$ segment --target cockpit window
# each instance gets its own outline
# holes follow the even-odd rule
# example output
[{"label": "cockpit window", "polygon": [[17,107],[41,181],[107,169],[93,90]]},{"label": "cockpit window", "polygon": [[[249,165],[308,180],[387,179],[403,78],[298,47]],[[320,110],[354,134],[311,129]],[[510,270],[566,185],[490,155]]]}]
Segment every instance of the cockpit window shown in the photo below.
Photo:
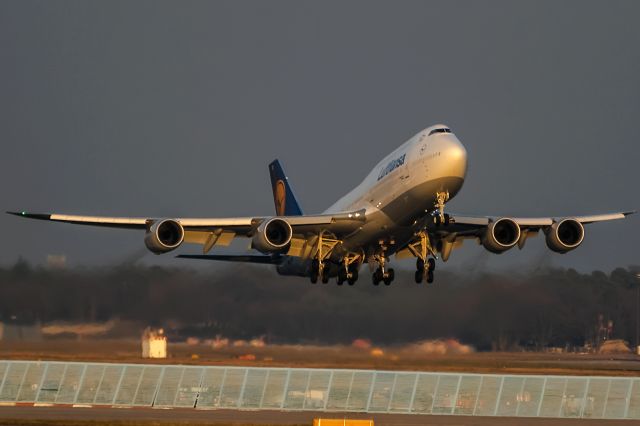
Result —
[{"label": "cockpit window", "polygon": [[435,129],[431,131],[430,130],[429,136],[430,136],[436,133],[451,133],[451,130],[447,128],[437,128],[439,129]]}]

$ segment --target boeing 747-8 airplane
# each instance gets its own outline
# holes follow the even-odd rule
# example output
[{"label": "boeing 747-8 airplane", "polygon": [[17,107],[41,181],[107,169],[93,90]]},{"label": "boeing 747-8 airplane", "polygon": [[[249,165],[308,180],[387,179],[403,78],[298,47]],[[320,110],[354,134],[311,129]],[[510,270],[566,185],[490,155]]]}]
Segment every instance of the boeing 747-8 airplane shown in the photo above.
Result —
[{"label": "boeing 747-8 airplane", "polygon": [[[170,252],[185,243],[200,244],[203,253],[177,256],[183,258],[219,260],[274,264],[279,274],[309,277],[312,283],[327,283],[330,277],[336,277],[338,285],[356,283],[362,263],[371,265],[373,285],[390,284],[394,278],[394,270],[387,266],[390,256],[416,258],[415,282],[432,282],[436,259],[448,260],[453,249],[460,246],[465,239],[475,239],[490,252],[501,253],[516,246],[522,248],[528,238],[542,231],[548,247],[554,252],[565,253],[578,247],[583,241],[585,224],[624,218],[633,212],[625,212],[587,216],[526,218],[461,216],[445,212],[445,204],[459,192],[464,182],[467,169],[467,153],[463,145],[446,125],[434,125],[418,133],[378,163],[360,184],[321,214],[304,216],[278,160],[269,165],[277,215],[270,217],[199,218],[148,218],[104,217],[16,212],[9,213],[28,218],[97,226],[137,229],[145,231],[144,243],[155,254]],[[238,255],[208,254],[217,246],[227,246],[237,237],[250,238],[253,252]]]}]

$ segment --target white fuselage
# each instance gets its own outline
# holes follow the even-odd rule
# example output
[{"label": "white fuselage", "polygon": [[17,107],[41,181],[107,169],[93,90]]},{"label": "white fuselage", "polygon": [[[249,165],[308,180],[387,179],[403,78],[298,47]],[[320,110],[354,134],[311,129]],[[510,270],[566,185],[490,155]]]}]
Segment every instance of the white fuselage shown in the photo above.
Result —
[{"label": "white fuselage", "polygon": [[[423,130],[408,140],[379,162],[359,185],[327,209],[324,213],[335,213],[347,211],[366,210],[366,222],[354,233],[343,238],[341,248],[335,251],[336,259],[347,252],[363,253],[367,257],[373,255],[382,243],[386,248],[386,254],[390,255],[409,241],[424,224],[424,219],[435,210],[436,193],[449,193],[449,199],[455,196],[463,185],[467,168],[467,154],[463,145],[446,126],[436,125]],[[278,269],[282,273],[298,271],[302,265],[299,260],[291,259]]]},{"label": "white fuselage", "polygon": [[327,213],[365,209],[368,218],[382,215],[386,216],[385,224],[388,228],[395,225],[404,226],[417,220],[434,210],[434,204],[437,192],[447,192],[452,199],[463,186],[467,168],[467,154],[463,145],[452,132],[438,132],[439,128],[449,130],[446,126],[436,125],[419,132],[379,162],[359,185],[326,210]]}]

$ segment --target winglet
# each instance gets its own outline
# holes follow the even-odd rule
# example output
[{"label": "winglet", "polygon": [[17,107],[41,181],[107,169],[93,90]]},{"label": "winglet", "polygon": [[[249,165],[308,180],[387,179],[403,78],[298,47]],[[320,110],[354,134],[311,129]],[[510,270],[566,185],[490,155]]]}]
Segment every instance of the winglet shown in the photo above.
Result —
[{"label": "winglet", "polygon": [[278,160],[277,159],[269,164],[269,169],[273,193],[276,212],[277,216],[300,216],[303,214],[290,186],[287,178]]},{"label": "winglet", "polygon": [[18,212],[8,211],[5,213],[9,214],[27,218],[42,220],[50,220],[51,218],[51,214],[29,213],[22,211]]}]

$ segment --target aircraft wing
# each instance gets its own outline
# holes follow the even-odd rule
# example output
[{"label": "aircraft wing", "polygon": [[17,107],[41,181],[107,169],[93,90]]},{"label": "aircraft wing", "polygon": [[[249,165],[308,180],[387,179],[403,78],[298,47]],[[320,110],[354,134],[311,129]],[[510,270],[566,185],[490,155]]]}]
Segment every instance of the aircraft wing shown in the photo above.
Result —
[{"label": "aircraft wing", "polygon": [[[234,217],[232,218],[170,218],[184,227],[184,242],[203,245],[203,253],[208,252],[214,245],[228,246],[235,237],[253,237],[261,223],[271,217]],[[356,211],[330,214],[292,216],[276,216],[286,221],[291,225],[293,236],[291,245],[295,255],[295,251],[300,249],[308,238],[315,235],[322,231],[329,231],[338,237],[352,233],[359,228],[366,219],[365,209]],[[23,211],[6,213],[25,218],[92,226],[116,228],[148,230],[156,223],[167,218],[87,216],[78,215],[31,213]]]},{"label": "aircraft wing", "polygon": [[[508,217],[516,222],[522,229],[528,229],[535,230],[551,225],[555,222],[568,218],[573,219],[583,224],[588,224],[596,222],[624,219],[628,215],[635,213],[634,211],[623,212],[603,214],[583,216],[571,216],[558,218],[556,217],[541,217],[537,218],[533,217],[526,218]],[[501,217],[499,216],[475,216],[451,215],[451,221],[452,227],[475,228],[480,228],[488,226],[491,222]]]},{"label": "aircraft wing", "polygon": [[[443,260],[447,260],[452,250],[461,246],[465,239],[475,239],[479,241],[486,235],[490,226],[495,222],[501,219],[508,219],[514,222],[520,230],[515,231],[514,236],[518,242],[510,243],[509,247],[516,245],[522,249],[527,239],[536,235],[541,230],[546,233],[556,225],[566,220],[578,222],[582,225],[605,221],[624,219],[628,215],[635,213],[634,211],[612,213],[580,216],[556,217],[511,217],[489,216],[472,216],[452,214],[448,224],[436,226],[426,223],[426,231],[429,235],[432,243],[438,247]],[[574,244],[551,248],[562,253],[568,251],[578,246],[582,242],[583,231],[577,230],[579,234]],[[415,245],[418,240],[416,236],[416,240],[411,241],[396,253],[399,258],[412,257],[410,246]],[[501,252],[502,247],[496,247],[497,252]]]}]

